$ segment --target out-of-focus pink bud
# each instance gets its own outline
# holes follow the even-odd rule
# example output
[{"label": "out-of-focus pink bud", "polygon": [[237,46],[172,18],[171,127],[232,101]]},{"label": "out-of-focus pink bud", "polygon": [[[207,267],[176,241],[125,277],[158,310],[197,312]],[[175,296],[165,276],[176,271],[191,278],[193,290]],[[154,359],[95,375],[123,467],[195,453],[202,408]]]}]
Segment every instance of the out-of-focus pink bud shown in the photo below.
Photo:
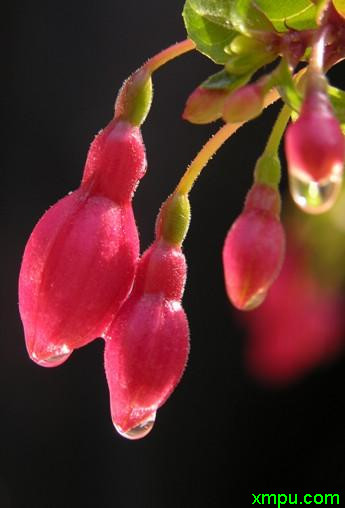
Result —
[{"label": "out-of-focus pink bud", "polygon": [[301,113],[297,121],[289,125],[285,138],[285,150],[290,174],[302,180],[311,179],[318,182],[332,178],[340,178],[343,171],[345,154],[345,140],[338,121],[332,111],[326,92],[318,90],[308,92],[302,107]]},{"label": "out-of-focus pink bud", "polygon": [[264,106],[264,94],[263,87],[258,83],[253,83],[248,85],[247,85],[240,88],[231,93],[224,103],[223,114],[223,119],[227,122],[235,123],[248,121],[260,115]]},{"label": "out-of-focus pink bud", "polygon": [[179,382],[185,367],[189,350],[189,332],[187,319],[181,305],[181,300],[186,278],[186,263],[180,247],[172,245],[162,240],[156,240],[144,254],[139,263],[134,287],[130,296],[124,304],[106,335],[105,358],[105,368],[110,394],[111,415],[114,425],[120,434],[130,439],[138,439],[145,436],[153,427],[157,409],[164,403]]},{"label": "out-of-focus pink bud", "polygon": [[279,219],[280,203],[280,198],[277,190],[267,185],[256,183],[249,192],[246,199],[244,210],[234,223],[229,231],[225,240],[223,251],[223,262],[226,288],[229,299],[239,310],[250,310],[261,304],[265,297],[269,288],[279,273],[283,260],[285,248],[285,238],[283,229]]},{"label": "out-of-focus pink bud", "polygon": [[71,352],[103,334],[127,296],[132,286],[139,253],[139,241],[131,204],[131,198],[139,179],[143,176],[146,166],[145,151],[139,129],[121,121],[111,121],[92,143],[86,164],[83,181],[79,189],[62,199],[46,212],[33,230],[25,249],[19,280],[19,306],[24,328],[27,348],[31,358],[41,365],[49,367],[57,366],[67,359]]},{"label": "out-of-focus pink bud", "polygon": [[266,300],[261,307],[246,316],[245,321],[249,329],[249,343],[247,349],[247,361],[250,372],[256,377],[264,381],[275,384],[286,384],[299,378],[307,371],[334,356],[342,348],[344,323],[343,314],[343,302],[335,292],[322,288],[310,272],[305,262],[303,253],[292,248],[288,241],[289,249],[281,273],[269,292]]},{"label": "out-of-focus pink bud", "polygon": [[196,124],[207,124],[221,118],[225,100],[229,93],[227,90],[209,89],[199,86],[192,93],[188,98],[185,107],[182,118],[190,122]]}]

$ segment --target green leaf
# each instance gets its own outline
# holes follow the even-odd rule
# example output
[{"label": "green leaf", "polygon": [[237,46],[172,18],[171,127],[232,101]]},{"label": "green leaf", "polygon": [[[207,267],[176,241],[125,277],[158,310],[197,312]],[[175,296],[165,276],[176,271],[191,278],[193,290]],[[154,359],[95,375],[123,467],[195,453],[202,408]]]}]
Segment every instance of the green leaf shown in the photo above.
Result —
[{"label": "green leaf", "polygon": [[199,51],[212,59],[216,63],[223,64],[230,58],[224,50],[225,47],[229,45],[231,41],[237,34],[234,30],[225,27],[208,19],[207,17],[200,14],[193,8],[193,0],[187,0],[184,6],[183,15],[185,25],[188,35],[195,43]]},{"label": "green leaf", "polygon": [[254,53],[239,55],[231,55],[225,65],[227,70],[230,74],[241,75],[248,73],[252,74],[263,66],[271,62],[276,59],[276,55],[268,53],[258,52]]},{"label": "green leaf", "polygon": [[201,16],[202,16],[215,23],[223,26],[229,28],[229,23],[233,0],[190,0],[189,2],[194,11]]},{"label": "green leaf", "polygon": [[289,105],[292,110],[299,113],[302,102],[302,97],[301,93],[297,90],[296,85],[292,77],[291,73],[287,64],[283,59],[277,70],[277,84],[279,87],[279,91],[285,103]]},{"label": "green leaf", "polygon": [[243,74],[241,77],[235,74],[229,74],[224,68],[223,70],[214,74],[207,79],[201,84],[202,88],[207,88],[210,90],[226,90],[230,92],[241,86],[245,85],[249,81],[252,76],[252,73]]},{"label": "green leaf", "polygon": [[327,90],[328,94],[336,115],[339,121],[342,125],[343,126],[345,126],[345,92],[335,87],[329,86],[328,86]]},{"label": "green leaf", "polygon": [[204,88],[214,90],[223,90],[232,91],[247,83],[250,79],[253,73],[248,73],[240,76],[233,74],[229,74],[224,68],[223,70],[211,76],[205,81],[200,85]]},{"label": "green leaf", "polygon": [[230,19],[232,24],[235,29],[242,33],[250,36],[254,31],[274,31],[274,26],[260,7],[259,8],[253,0],[233,0]]},{"label": "green leaf", "polygon": [[273,24],[276,30],[281,32],[286,31],[290,28],[300,30],[316,28],[317,6],[309,0],[286,0],[282,1],[272,0],[255,0],[256,5],[262,10]]},{"label": "green leaf", "polygon": [[333,0],[333,4],[335,8],[341,16],[345,17],[345,0]]}]

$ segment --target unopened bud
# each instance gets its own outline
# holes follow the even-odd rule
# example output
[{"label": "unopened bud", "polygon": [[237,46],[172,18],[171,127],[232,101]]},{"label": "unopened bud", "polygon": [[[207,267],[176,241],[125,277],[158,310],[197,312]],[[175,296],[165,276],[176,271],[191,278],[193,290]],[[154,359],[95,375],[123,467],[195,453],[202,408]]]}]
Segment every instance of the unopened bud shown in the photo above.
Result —
[{"label": "unopened bud", "polygon": [[19,279],[19,308],[24,327],[26,343],[29,355],[38,364],[48,367],[57,366],[66,360],[73,350],[102,335],[125,300],[132,286],[139,254],[139,239],[132,208],[131,199],[140,178],[144,175],[146,168],[145,149],[139,128],[125,121],[113,119],[96,137],[89,150],[82,182],[78,189],[58,202],[45,213],[34,229],[25,248]]},{"label": "unopened bud", "polygon": [[327,180],[333,176],[337,177],[342,174],[343,170],[345,155],[345,140],[338,121],[333,113],[329,100],[325,92],[321,90],[308,91],[299,117],[296,122],[290,125],[287,130],[285,140],[285,147],[289,170],[290,174],[298,177],[302,179],[311,179],[316,182]]},{"label": "unopened bud", "polygon": [[223,250],[223,261],[226,289],[230,300],[239,310],[250,310],[258,306],[265,298],[269,288],[276,278],[280,270],[284,256],[285,244],[284,232],[278,216],[280,204],[279,193],[271,187],[261,184],[254,184],[247,197],[244,209],[242,213],[231,227],[226,238]]},{"label": "unopened bud", "polygon": [[264,105],[263,101],[264,97],[263,89],[261,85],[257,83],[246,85],[234,91],[225,101],[223,111],[223,119],[227,122],[232,123],[248,121],[260,115],[263,109]]},{"label": "unopened bud", "polygon": [[208,89],[200,86],[194,90],[187,100],[182,118],[190,122],[196,124],[207,124],[221,118],[224,102],[229,92],[225,90]]},{"label": "unopened bud", "polygon": [[[229,53],[242,54],[246,54],[261,50],[261,51],[265,50],[265,45],[260,41],[254,38],[246,36],[241,34],[237,36],[233,39],[228,47],[229,49]],[[226,53],[228,48],[225,48]]]},{"label": "unopened bud", "polygon": [[189,347],[189,334],[187,318],[180,304],[186,276],[186,266],[185,259],[179,247],[175,247],[158,240],[145,252],[140,261],[134,286],[131,295],[121,309],[107,335],[105,351],[105,368],[109,388],[112,419],[117,431],[123,436],[129,439],[138,439],[144,437],[153,427],[157,410],[168,398],[181,378],[188,357]]}]

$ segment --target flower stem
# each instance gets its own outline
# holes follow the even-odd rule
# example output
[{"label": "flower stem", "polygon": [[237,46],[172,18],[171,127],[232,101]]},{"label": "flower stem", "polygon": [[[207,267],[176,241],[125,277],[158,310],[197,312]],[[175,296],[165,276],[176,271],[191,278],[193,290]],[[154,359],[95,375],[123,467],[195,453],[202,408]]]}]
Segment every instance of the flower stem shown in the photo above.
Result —
[{"label": "flower stem", "polygon": [[[221,127],[206,143],[188,167],[185,173],[182,177],[176,188],[175,193],[188,194],[192,188],[196,180],[207,163],[224,143],[229,138],[246,122],[240,122],[232,124],[226,124]],[[272,89],[265,98],[265,102],[264,106],[266,107],[276,101],[280,96],[276,89]]]},{"label": "flower stem", "polygon": [[264,153],[266,155],[276,155],[278,151],[280,143],[288,122],[290,118],[291,112],[290,107],[285,104],[282,108],[277,118],[270,135],[265,148]]},{"label": "flower stem", "polygon": [[134,125],[138,126],[142,125],[145,120],[150,109],[153,95],[152,82],[152,73],[166,63],[195,48],[194,41],[187,39],[163,50],[151,58],[138,69],[130,75],[128,79],[123,84],[118,94],[115,104],[115,118],[125,120]]},{"label": "flower stem", "polygon": [[317,32],[315,40],[313,44],[309,61],[309,68],[313,71],[317,73],[317,74],[322,73],[323,69],[325,48],[328,29],[327,25],[326,27],[321,27],[319,31]]},{"label": "flower stem", "polygon": [[262,154],[257,161],[254,172],[254,182],[264,184],[277,189],[279,185],[281,177],[281,165],[278,152],[279,146],[285,129],[290,117],[291,111],[290,107],[284,104],[277,118],[272,130],[265,148]]},{"label": "flower stem", "polygon": [[144,65],[149,72],[153,72],[162,66],[169,61],[183,54],[192,50],[196,47],[195,43],[191,39],[186,39],[167,48],[163,50],[149,59]]}]

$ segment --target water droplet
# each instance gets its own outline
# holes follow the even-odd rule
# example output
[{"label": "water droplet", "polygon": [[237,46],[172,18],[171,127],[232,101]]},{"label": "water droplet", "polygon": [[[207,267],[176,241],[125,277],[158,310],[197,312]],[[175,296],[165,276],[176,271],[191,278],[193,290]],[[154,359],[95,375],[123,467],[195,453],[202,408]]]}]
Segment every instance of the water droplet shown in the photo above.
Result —
[{"label": "water droplet", "polygon": [[249,299],[241,310],[248,311],[252,310],[256,308],[265,300],[267,293],[267,289],[265,289],[267,288],[261,289],[256,293]]},{"label": "water droplet", "polygon": [[39,365],[45,367],[55,367],[60,365],[66,361],[68,357],[74,352],[68,348],[69,347],[64,344],[56,348],[51,352],[50,357],[49,355],[44,358],[37,356],[34,351],[31,355],[31,359]]},{"label": "water droplet", "polygon": [[119,425],[114,424],[115,428],[120,435],[126,438],[131,440],[135,440],[140,439],[146,436],[153,428],[156,416],[156,412],[152,412],[146,420],[135,427],[124,432]]},{"label": "water droplet", "polygon": [[304,211],[311,214],[320,214],[329,210],[333,205],[337,197],[341,187],[342,181],[341,173],[337,172],[330,176],[330,177],[319,182],[309,179],[308,176],[300,173],[292,174],[290,172],[289,180],[292,197],[296,204]]}]

